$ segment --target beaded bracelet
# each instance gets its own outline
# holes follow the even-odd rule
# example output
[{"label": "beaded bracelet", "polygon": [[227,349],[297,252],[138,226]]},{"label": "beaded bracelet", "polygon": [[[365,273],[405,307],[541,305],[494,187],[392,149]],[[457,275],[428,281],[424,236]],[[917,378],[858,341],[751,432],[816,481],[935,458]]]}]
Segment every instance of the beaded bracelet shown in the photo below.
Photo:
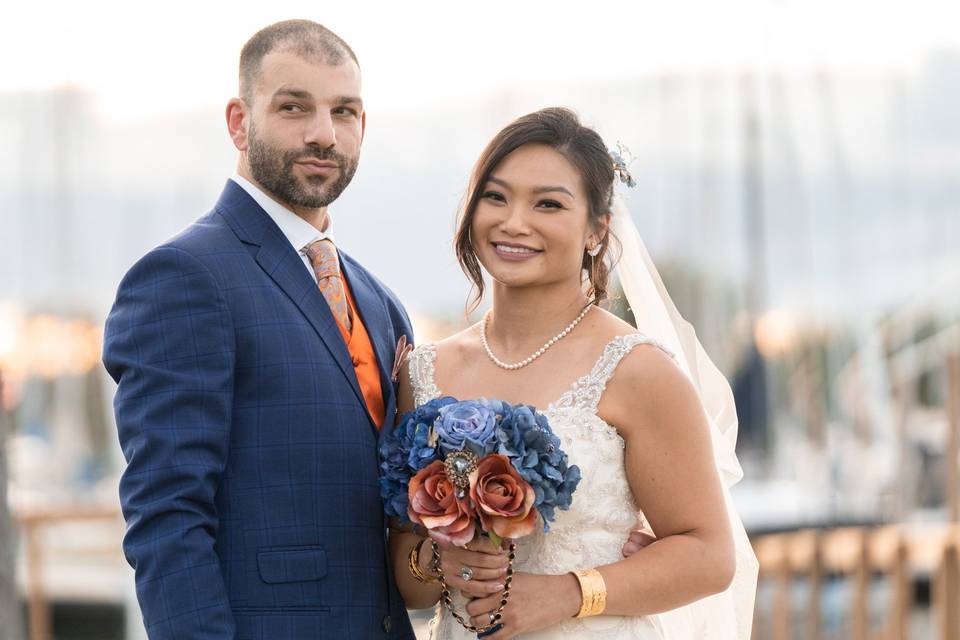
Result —
[{"label": "beaded bracelet", "polygon": [[491,630],[499,624],[509,600],[512,579],[514,574],[513,565],[515,558],[516,544],[511,540],[508,552],[508,564],[506,576],[504,582],[504,589],[497,609],[489,614],[490,624],[475,627],[456,611],[450,588],[446,582],[442,569],[439,545],[432,540],[434,562],[438,570],[438,578],[442,588],[441,595],[441,600],[457,622],[468,631],[482,634]]}]

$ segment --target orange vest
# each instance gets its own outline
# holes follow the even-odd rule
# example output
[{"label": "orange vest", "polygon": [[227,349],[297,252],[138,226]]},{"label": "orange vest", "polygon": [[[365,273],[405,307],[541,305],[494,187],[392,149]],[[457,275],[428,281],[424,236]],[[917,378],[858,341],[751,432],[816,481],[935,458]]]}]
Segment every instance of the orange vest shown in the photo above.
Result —
[{"label": "orange vest", "polygon": [[352,333],[348,333],[344,327],[337,321],[337,325],[346,344],[354,366],[356,376],[368,410],[378,429],[382,427],[385,416],[385,409],[380,378],[380,373],[375,353],[368,333],[362,322],[349,286],[344,277],[342,279],[347,299],[353,318]]}]

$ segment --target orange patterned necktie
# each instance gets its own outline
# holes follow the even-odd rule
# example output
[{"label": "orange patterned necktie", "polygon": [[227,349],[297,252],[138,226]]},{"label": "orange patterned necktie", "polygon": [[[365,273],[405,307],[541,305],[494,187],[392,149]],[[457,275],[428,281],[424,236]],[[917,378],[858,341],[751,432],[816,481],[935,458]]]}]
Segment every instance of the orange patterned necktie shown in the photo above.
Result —
[{"label": "orange patterned necktie", "polygon": [[337,250],[333,243],[327,239],[321,239],[305,247],[304,251],[312,265],[318,281],[318,285],[335,319],[350,333],[352,326],[350,311],[345,292]]}]

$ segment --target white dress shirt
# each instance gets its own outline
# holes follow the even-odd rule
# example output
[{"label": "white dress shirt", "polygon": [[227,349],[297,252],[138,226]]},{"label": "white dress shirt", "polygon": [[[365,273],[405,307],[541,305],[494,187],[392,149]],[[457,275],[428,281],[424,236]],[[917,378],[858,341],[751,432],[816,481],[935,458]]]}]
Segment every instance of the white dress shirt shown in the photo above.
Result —
[{"label": "white dress shirt", "polygon": [[312,279],[316,282],[317,278],[308,256],[304,253],[304,248],[318,240],[327,239],[334,241],[331,231],[332,221],[328,211],[326,231],[319,231],[315,227],[283,205],[276,201],[256,186],[238,174],[234,174],[231,179],[248,193],[264,210],[276,224],[295,250],[300,256]]}]

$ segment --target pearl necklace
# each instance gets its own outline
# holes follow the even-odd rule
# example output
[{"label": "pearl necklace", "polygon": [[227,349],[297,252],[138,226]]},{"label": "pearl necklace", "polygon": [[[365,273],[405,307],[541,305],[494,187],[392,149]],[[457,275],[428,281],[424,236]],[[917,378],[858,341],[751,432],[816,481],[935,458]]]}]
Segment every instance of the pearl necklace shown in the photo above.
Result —
[{"label": "pearl necklace", "polygon": [[508,370],[516,370],[528,365],[538,358],[557,342],[571,332],[574,328],[587,314],[592,309],[594,305],[590,304],[564,329],[559,333],[550,339],[542,346],[530,356],[516,363],[510,364],[504,362],[497,358],[490,348],[486,334],[486,328],[490,315],[490,310],[486,313],[480,327],[480,336],[481,342],[488,356],[494,364],[503,369]]}]

